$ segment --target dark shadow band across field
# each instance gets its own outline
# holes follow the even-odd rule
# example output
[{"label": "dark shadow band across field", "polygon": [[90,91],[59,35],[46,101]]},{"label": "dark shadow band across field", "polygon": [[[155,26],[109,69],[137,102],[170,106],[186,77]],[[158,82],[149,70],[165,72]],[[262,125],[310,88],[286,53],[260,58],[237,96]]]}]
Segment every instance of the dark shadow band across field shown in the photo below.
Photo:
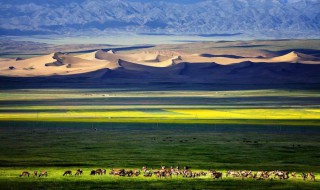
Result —
[{"label": "dark shadow band across field", "polygon": [[319,183],[302,182],[282,181],[275,181],[231,180],[207,180],[195,179],[173,180],[142,180],[126,179],[107,181],[99,180],[99,182],[94,181],[86,179],[87,180],[71,180],[67,179],[63,180],[50,180],[44,179],[38,180],[20,179],[18,180],[15,179],[11,180],[0,180],[1,185],[3,190],[11,189],[13,190],[22,188],[26,190],[43,189],[76,189],[78,190],[87,189],[155,189],[217,189],[221,190],[222,189],[237,190],[243,188],[250,190],[261,190],[270,189],[285,190],[289,189],[310,190],[319,189]]},{"label": "dark shadow band across field", "polygon": [[206,169],[210,168],[221,169],[269,170],[284,169],[295,171],[320,171],[318,149],[320,148],[319,139],[320,129],[313,126],[296,126],[273,124],[206,124],[186,123],[182,124],[164,123],[116,123],[52,122],[0,122],[0,149],[2,153],[0,157],[0,167],[78,167],[82,166],[101,167],[119,167],[140,168],[144,165],[155,168],[164,165],[188,165],[195,169]]}]

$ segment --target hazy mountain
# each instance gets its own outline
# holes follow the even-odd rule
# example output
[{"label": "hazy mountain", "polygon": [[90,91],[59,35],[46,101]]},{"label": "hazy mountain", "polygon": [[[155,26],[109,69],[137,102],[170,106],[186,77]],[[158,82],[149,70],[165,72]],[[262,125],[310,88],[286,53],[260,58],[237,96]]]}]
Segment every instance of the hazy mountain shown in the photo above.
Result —
[{"label": "hazy mountain", "polygon": [[320,0],[211,0],[203,1],[199,0],[195,1],[185,0],[180,1],[118,0],[72,0],[68,1],[60,0],[3,0],[0,4],[0,34],[9,34],[13,35],[30,34],[59,34],[114,31],[177,33],[201,34],[230,33],[262,34],[266,36],[275,36],[280,34],[295,35],[307,38],[309,34],[316,36],[320,34]]}]

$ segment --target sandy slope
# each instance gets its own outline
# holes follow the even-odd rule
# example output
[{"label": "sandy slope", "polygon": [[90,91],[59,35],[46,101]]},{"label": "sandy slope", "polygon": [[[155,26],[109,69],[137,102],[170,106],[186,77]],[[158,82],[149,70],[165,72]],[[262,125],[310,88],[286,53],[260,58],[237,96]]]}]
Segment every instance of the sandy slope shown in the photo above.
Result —
[{"label": "sandy slope", "polygon": [[181,61],[185,62],[198,63],[204,63],[213,62],[218,64],[225,65],[234,64],[247,61],[261,63],[261,62],[270,63],[283,62],[292,63],[313,64],[320,64],[320,60],[317,58],[313,56],[295,52],[290,52],[290,53],[280,56],[269,58],[239,58],[219,57],[205,57],[201,55],[198,54],[183,56]]},{"label": "sandy slope", "polygon": [[[118,67],[118,64],[103,60],[88,60],[77,57],[74,57],[70,55],[60,54],[55,58],[60,58],[59,60],[52,58],[56,55],[54,54],[53,54],[17,61],[14,59],[9,60],[0,62],[0,75],[5,76],[15,76],[24,77],[41,76],[62,75],[66,75],[84,73],[93,71],[105,68],[113,69]],[[12,69],[8,68],[10,67],[15,67]]]},{"label": "sandy slope", "polygon": [[[53,53],[48,55],[30,58],[25,60],[5,59],[0,59],[0,76],[15,76],[24,77],[41,76],[81,74],[104,69],[114,70],[119,68],[143,72],[156,73],[158,72],[164,74],[171,71],[171,69],[161,69],[174,67],[174,71],[178,70],[174,65],[185,63],[191,64],[210,63],[214,63],[218,65],[233,65],[245,62],[256,63],[276,63],[281,62],[290,63],[313,64],[320,64],[320,59],[314,56],[300,53],[294,51],[281,56],[269,57],[262,57],[258,58],[254,57],[244,57],[237,55],[216,55],[211,52],[206,54],[190,53],[167,50],[165,51],[161,50],[129,52],[125,53],[118,53],[111,50],[107,52],[102,50],[99,50],[94,52],[77,55],[71,55],[60,53]],[[183,66],[178,68],[182,70]]]},{"label": "sandy slope", "polygon": [[118,54],[112,51],[106,52],[102,50],[98,50],[98,51],[87,54],[76,56],[78,57],[89,60],[106,60],[113,63],[117,63],[119,60],[123,60],[134,63],[142,65],[157,67],[167,67],[172,65],[173,61],[174,60],[178,58],[178,56],[170,56],[165,54],[161,54],[156,52],[144,52],[125,54]]}]

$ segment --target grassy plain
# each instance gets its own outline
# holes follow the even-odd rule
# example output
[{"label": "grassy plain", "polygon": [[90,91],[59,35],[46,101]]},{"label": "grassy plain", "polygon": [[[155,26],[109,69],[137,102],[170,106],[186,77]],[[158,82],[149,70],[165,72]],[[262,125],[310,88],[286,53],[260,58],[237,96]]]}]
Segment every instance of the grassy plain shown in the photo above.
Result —
[{"label": "grassy plain", "polygon": [[[209,178],[189,179],[177,178],[160,180],[156,178],[122,178],[107,176],[88,176],[90,169],[103,168],[140,168],[144,165],[157,169],[162,165],[189,165],[194,170],[205,170],[212,168],[222,171],[229,169],[259,170],[284,170],[295,171],[299,173],[313,171],[320,177],[320,159],[319,96],[319,91],[291,91],[273,90],[251,91],[154,91],[146,92],[103,90],[63,90],[57,91],[48,89],[44,90],[2,90],[0,95],[0,182],[2,189],[126,189],[240,189],[319,189],[320,182],[302,181],[300,177],[286,181],[274,180],[261,181],[226,178],[215,181]],[[32,177],[24,179],[17,177],[22,170],[48,170],[49,178],[41,179]],[[63,170],[83,168],[85,173],[83,177],[62,177]]]}]

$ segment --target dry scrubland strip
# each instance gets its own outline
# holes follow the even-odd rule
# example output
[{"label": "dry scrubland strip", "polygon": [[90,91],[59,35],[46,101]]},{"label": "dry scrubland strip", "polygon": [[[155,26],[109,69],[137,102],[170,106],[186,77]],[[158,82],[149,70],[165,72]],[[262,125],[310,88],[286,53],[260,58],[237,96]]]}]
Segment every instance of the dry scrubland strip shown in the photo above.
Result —
[{"label": "dry scrubland strip", "polygon": [[13,113],[0,113],[0,120],[6,120],[24,118],[36,119],[43,120],[53,118],[103,118],[107,119],[116,118],[144,118],[167,119],[268,119],[279,119],[283,120],[288,119],[301,119],[316,120],[320,119],[320,109],[312,109],[306,108],[304,109],[160,109],[156,111],[151,111],[147,110],[143,111],[129,110],[111,110],[92,112],[88,111],[82,112],[75,111],[61,112],[45,112],[29,113],[25,112]]}]

